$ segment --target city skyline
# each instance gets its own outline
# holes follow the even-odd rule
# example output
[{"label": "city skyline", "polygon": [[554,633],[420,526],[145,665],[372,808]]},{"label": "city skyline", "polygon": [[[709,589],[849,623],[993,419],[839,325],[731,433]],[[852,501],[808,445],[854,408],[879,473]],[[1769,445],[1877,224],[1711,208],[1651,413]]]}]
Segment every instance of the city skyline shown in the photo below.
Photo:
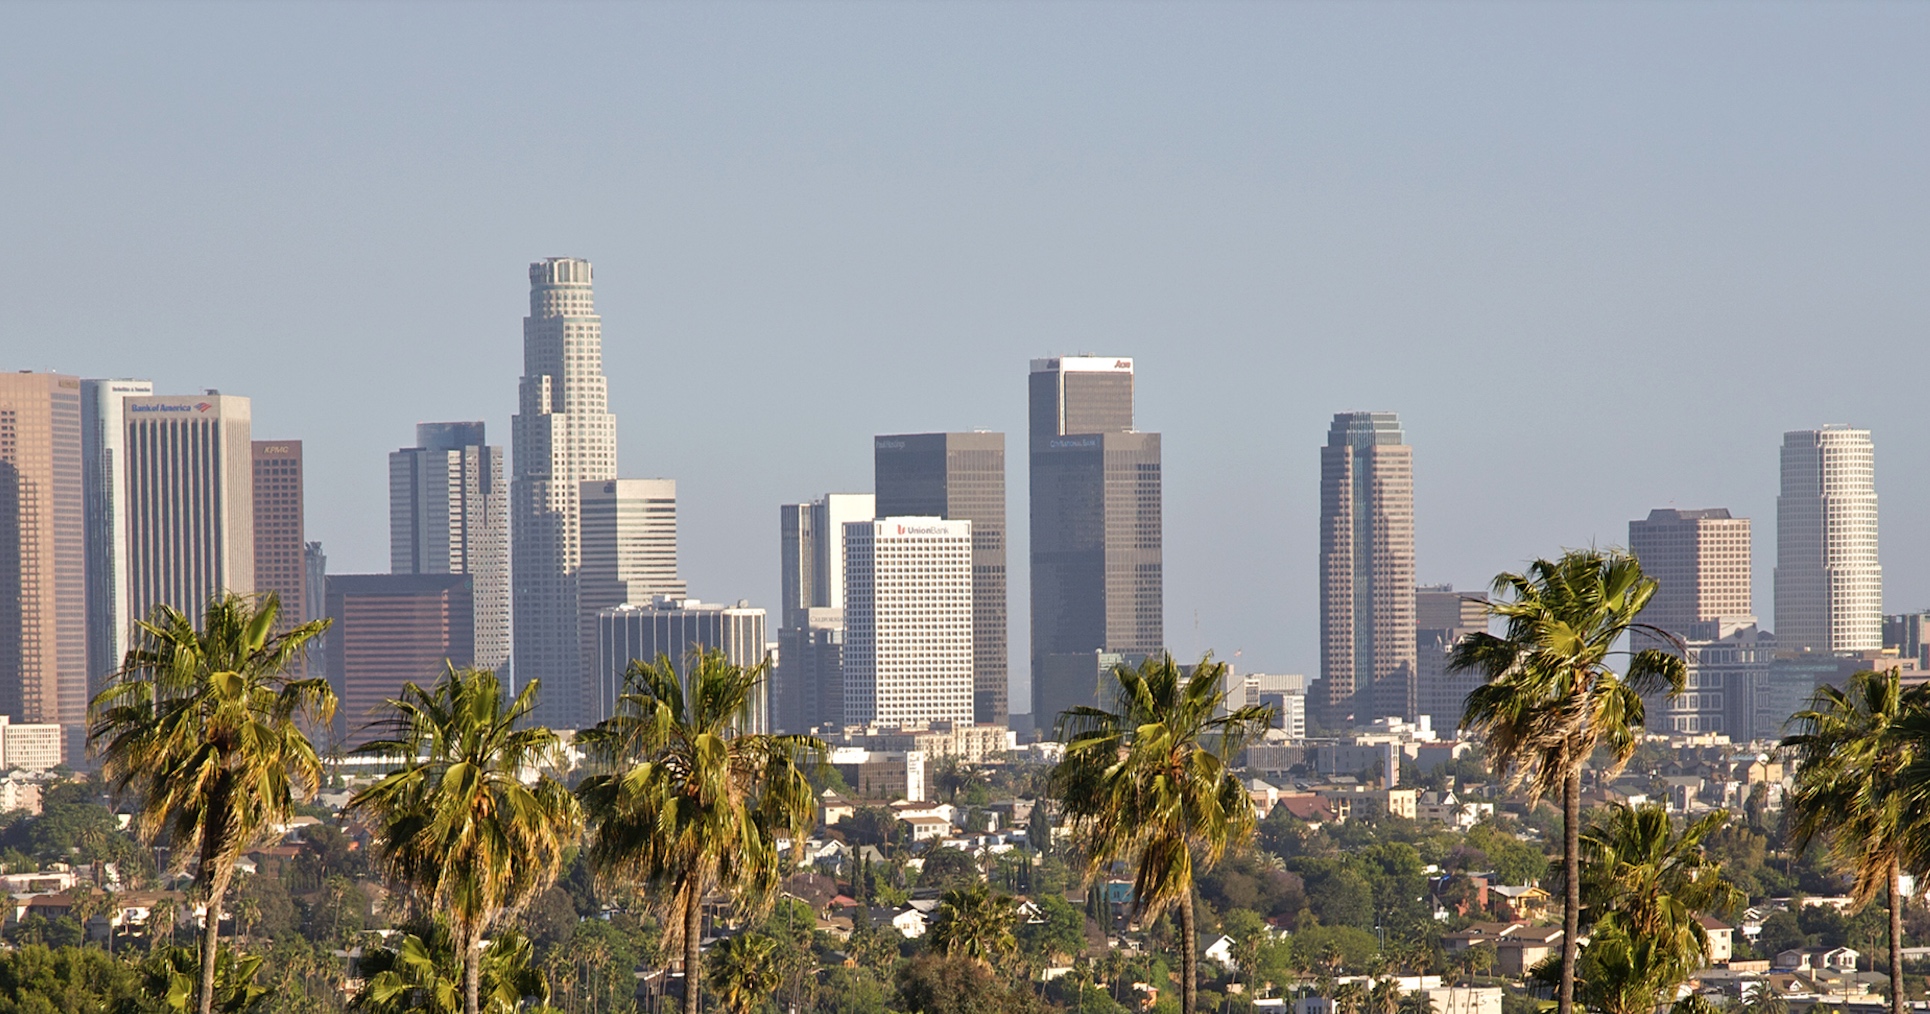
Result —
[{"label": "city skyline", "polygon": [[[508,434],[523,264],[556,253],[593,259],[626,469],[679,479],[683,575],[699,597],[776,602],[769,505],[867,485],[875,433],[978,429],[1025,432],[1024,359],[1115,349],[1137,358],[1140,428],[1165,435],[1167,642],[1183,657],[1209,647],[1248,670],[1317,671],[1316,491],[1304,482],[1327,417],[1360,405],[1398,409],[1417,451],[1416,580],[1468,588],[1563,546],[1620,543],[1628,520],[1659,506],[1724,505],[1757,523],[1753,600],[1770,613],[1777,434],[1841,421],[1872,430],[1883,447],[1885,613],[1930,605],[1927,451],[1917,449],[1899,384],[1921,370],[1924,195],[1912,171],[1927,141],[1892,125],[1922,119],[1930,12],[1909,8],[1727,10],[1583,6],[1445,11],[1431,7],[1131,9],[1102,25],[1067,8],[980,16],[929,7],[869,18],[833,10],[716,14],[663,4],[645,9],[589,8],[550,23],[485,9],[453,40],[432,11],[274,8],[218,18],[196,8],[90,20],[52,6],[23,9],[0,73],[46,100],[4,114],[22,150],[51,153],[0,167],[11,192],[37,195],[9,221],[6,331],[14,367],[154,379],[158,391],[232,390],[255,398],[257,432],[305,439],[308,533],[344,572],[385,569],[383,458],[419,420],[476,418]],[[580,101],[561,105],[532,91],[503,56],[537,43],[579,54],[589,80]],[[1584,381],[1617,392],[1617,426],[1550,411],[1529,427],[1503,409],[1529,392]],[[1627,388],[1623,371],[1685,361],[1751,363],[1748,384]],[[701,381],[724,383],[740,403],[693,435],[680,395]],[[1025,685],[1024,596],[1012,599],[1012,683]],[[1028,535],[1012,515],[1009,586],[1027,586]],[[1550,461],[1627,462],[1582,483],[1551,474]],[[85,32],[102,44],[74,54],[28,43]],[[1025,470],[1009,467],[1008,509],[1027,502]]]}]

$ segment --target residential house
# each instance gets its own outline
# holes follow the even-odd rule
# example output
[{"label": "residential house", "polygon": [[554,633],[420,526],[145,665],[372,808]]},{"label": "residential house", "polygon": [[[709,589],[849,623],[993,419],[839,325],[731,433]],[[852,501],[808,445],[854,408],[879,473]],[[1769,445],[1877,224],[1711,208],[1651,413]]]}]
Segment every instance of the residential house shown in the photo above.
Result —
[{"label": "residential house", "polygon": [[1546,918],[1552,899],[1549,892],[1535,885],[1497,885],[1490,887],[1491,894],[1499,897],[1503,914],[1508,918],[1531,922]]},{"label": "residential house", "polygon": [[1734,928],[1714,918],[1704,915],[1699,917],[1699,921],[1705,931],[1708,941],[1706,963],[1712,966],[1723,965],[1731,961],[1733,954],[1733,936]]}]

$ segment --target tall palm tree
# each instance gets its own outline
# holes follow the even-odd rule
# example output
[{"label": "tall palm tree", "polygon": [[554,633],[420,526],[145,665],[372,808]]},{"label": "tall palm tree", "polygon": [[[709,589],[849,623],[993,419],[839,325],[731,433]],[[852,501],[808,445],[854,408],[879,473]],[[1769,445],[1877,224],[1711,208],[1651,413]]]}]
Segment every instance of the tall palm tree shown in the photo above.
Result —
[{"label": "tall palm tree", "polygon": [[388,875],[408,890],[420,914],[445,918],[464,967],[462,1010],[467,1014],[481,1011],[482,938],[498,921],[514,913],[555,880],[566,848],[574,843],[580,823],[575,799],[550,773],[562,761],[560,737],[548,728],[526,724],[535,706],[538,682],[531,681],[511,699],[493,672],[450,667],[430,690],[406,683],[399,697],[388,701],[387,737],[364,745],[358,752],[395,761],[397,768],[350,799],[349,808],[366,816],[376,828],[375,858]]},{"label": "tall palm tree", "polygon": [[1892,1014],[1901,1014],[1905,1006],[1901,958],[1902,939],[1900,875],[1925,872],[1925,813],[1914,796],[1912,766],[1930,754],[1930,739],[1910,725],[1924,725],[1930,690],[1903,687],[1897,670],[1856,672],[1843,687],[1821,686],[1814,693],[1809,708],[1789,719],[1793,733],[1782,742],[1797,765],[1793,789],[1785,801],[1794,850],[1799,852],[1820,839],[1837,869],[1853,875],[1852,898],[1860,907],[1883,891],[1889,903],[1889,938]]},{"label": "tall palm tree", "polygon": [[[1707,961],[1708,939],[1700,915],[1727,915],[1747,902],[1745,893],[1725,877],[1720,863],[1709,856],[1703,843],[1728,821],[1727,811],[1717,811],[1675,830],[1669,814],[1659,805],[1636,807],[1620,805],[1601,815],[1581,834],[1583,902],[1593,921],[1594,940],[1612,940],[1609,928],[1619,929],[1624,938],[1612,947],[1638,941],[1649,949],[1638,954],[1631,950],[1630,967],[1639,966],[1659,997],[1669,994]],[[1632,996],[1637,990],[1632,986],[1616,994]]]},{"label": "tall palm tree", "polygon": [[1133,867],[1133,915],[1146,920],[1176,906],[1181,929],[1182,1012],[1195,1014],[1199,959],[1193,892],[1195,874],[1212,869],[1229,849],[1247,841],[1254,829],[1256,815],[1233,765],[1247,743],[1271,724],[1272,708],[1245,706],[1226,712],[1226,665],[1205,657],[1187,676],[1168,654],[1161,653],[1136,668],[1121,664],[1112,671],[1114,710],[1089,706],[1072,708],[1058,716],[1056,736],[1067,745],[1064,759],[1053,773],[1054,788],[1084,854],[1086,883],[1099,882],[1117,861]]},{"label": "tall palm tree", "polygon": [[1017,916],[1014,900],[1009,896],[994,892],[984,882],[974,882],[948,891],[942,895],[935,919],[927,934],[929,947],[945,955],[967,957],[989,968],[999,968],[1001,962],[1009,961],[1017,951],[1017,940],[1014,932]]},{"label": "tall palm tree", "polygon": [[719,1002],[728,1014],[750,1014],[775,993],[781,982],[781,973],[775,960],[776,940],[765,935],[746,932],[722,941],[711,952],[712,975]]},{"label": "tall palm tree", "polygon": [[740,915],[760,915],[769,910],[787,867],[778,850],[779,839],[803,842],[815,817],[816,799],[803,767],[805,757],[818,755],[823,744],[814,738],[751,732],[752,706],[769,664],[745,667],[732,664],[720,650],[692,654],[687,682],[663,655],[653,663],[632,660],[613,715],[577,738],[598,770],[578,787],[590,820],[589,862],[600,881],[625,888],[652,886],[671,941],[681,941],[685,974],[684,1014],[700,1014],[702,901],[712,889],[726,890]]},{"label": "tall palm tree", "polygon": [[89,745],[100,756],[104,777],[115,796],[136,801],[132,827],[149,844],[164,836],[175,857],[195,863],[195,879],[207,890],[207,918],[201,941],[198,1011],[210,1014],[214,1003],[219,917],[238,860],[295,815],[295,800],[311,798],[319,789],[324,768],[303,727],[329,721],[336,701],[324,678],[297,678],[289,669],[328,624],[324,619],[275,633],[280,600],[272,593],[255,599],[230,594],[213,597],[205,607],[200,628],[180,610],[164,604],[136,626],[136,643],[111,681],[90,703]]},{"label": "tall palm tree", "polygon": [[1491,761],[1513,787],[1527,787],[1530,804],[1544,796],[1559,796],[1563,804],[1564,927],[1558,997],[1558,1014],[1572,1014],[1581,903],[1579,865],[1581,772],[1598,747],[1608,749],[1610,777],[1632,756],[1644,716],[1643,693],[1665,690],[1673,697],[1686,683],[1686,666],[1681,656],[1653,646],[1630,653],[1625,676],[1610,666],[1618,640],[1634,632],[1678,646],[1680,638],[1636,619],[1655,593],[1657,582],[1644,576],[1635,558],[1619,551],[1570,550],[1554,561],[1535,560],[1524,574],[1498,574],[1493,587],[1499,599],[1488,607],[1507,624],[1503,636],[1477,631],[1456,644],[1450,653],[1449,671],[1476,671],[1486,680],[1467,697],[1461,725],[1484,736]]}]

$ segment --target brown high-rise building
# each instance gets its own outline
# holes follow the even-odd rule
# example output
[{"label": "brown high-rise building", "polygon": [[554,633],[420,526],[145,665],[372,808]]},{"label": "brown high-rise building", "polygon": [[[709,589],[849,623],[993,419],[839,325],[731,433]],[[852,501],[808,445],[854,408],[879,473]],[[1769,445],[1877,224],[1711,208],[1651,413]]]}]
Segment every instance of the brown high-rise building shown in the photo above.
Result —
[{"label": "brown high-rise building", "polygon": [[70,763],[79,758],[76,748],[85,731],[88,690],[84,497],[83,493],[81,386],[78,377],[47,373],[0,373],[0,713],[23,723],[61,723]]},{"label": "brown high-rise building", "polygon": [[332,622],[328,635],[327,666],[329,681],[339,699],[335,731],[345,745],[354,746],[380,736],[380,728],[370,728],[385,701],[398,696],[405,682],[428,686],[450,663],[458,667],[473,665],[475,642],[472,576],[463,574],[376,574],[327,576],[327,615]]},{"label": "brown high-rise building", "polygon": [[295,440],[269,441],[252,441],[254,554],[254,589],[257,594],[273,593],[279,598],[278,630],[287,630],[300,624],[307,614],[303,488],[302,442]]},{"label": "brown high-rise building", "polygon": [[1047,686],[1060,673],[1088,673],[1095,652],[1144,657],[1164,650],[1161,436],[1133,431],[1133,360],[1108,357],[1062,357],[1032,361],[1030,380],[1031,665],[1035,727],[1049,730],[1057,715],[1038,710],[1058,702],[1101,704],[1083,675],[1066,686]]},{"label": "brown high-rise building", "polygon": [[1321,458],[1322,472],[1320,534],[1321,567],[1322,678],[1311,697],[1318,719],[1330,728],[1370,720],[1378,697],[1374,684],[1387,679],[1410,685],[1415,678],[1416,642],[1412,448],[1404,444],[1398,417],[1392,413],[1336,413]]},{"label": "brown high-rise building", "polygon": [[1657,580],[1658,588],[1639,619],[1688,640],[1714,640],[1755,621],[1753,614],[1750,519],[1733,517],[1726,508],[1693,510],[1655,509],[1644,519],[1629,523],[1629,548],[1646,575]]},{"label": "brown high-rise building", "polygon": [[883,435],[874,440],[876,516],[922,516],[971,521],[973,588],[974,660],[974,722],[1004,726],[1008,721],[1008,624],[1004,434],[984,432]]}]

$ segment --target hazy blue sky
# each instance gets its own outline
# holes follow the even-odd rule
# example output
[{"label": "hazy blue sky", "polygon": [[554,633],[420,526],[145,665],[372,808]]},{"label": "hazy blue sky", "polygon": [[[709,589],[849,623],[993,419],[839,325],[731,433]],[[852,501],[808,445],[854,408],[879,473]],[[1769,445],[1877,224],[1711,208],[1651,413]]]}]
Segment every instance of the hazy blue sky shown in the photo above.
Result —
[{"label": "hazy blue sky", "polygon": [[1248,669],[1315,671],[1317,447],[1335,410],[1398,410],[1416,451],[1419,576],[1469,586],[1560,547],[1624,541],[1627,521],[1656,506],[1727,506],[1755,520],[1757,610],[1769,623],[1779,434],[1838,421],[1875,430],[1888,610],[1930,607],[1930,457],[1923,389],[1930,291],[1930,7],[1919,5],[1631,4],[387,5],[5,5],[0,27],[0,367],[151,377],[171,392],[213,387],[253,397],[257,435],[307,441],[309,526],[339,573],[386,568],[385,458],[424,419],[484,418],[501,444],[514,406],[529,260],[565,254],[593,259],[624,474],[680,480],[683,569],[696,596],[775,604],[778,502],[870,487],[872,433],[984,427],[1009,433],[1014,674],[1026,659],[1024,396],[1028,357],[1077,351],[1137,357],[1140,427],[1165,433],[1167,630],[1177,653],[1213,648]]}]

